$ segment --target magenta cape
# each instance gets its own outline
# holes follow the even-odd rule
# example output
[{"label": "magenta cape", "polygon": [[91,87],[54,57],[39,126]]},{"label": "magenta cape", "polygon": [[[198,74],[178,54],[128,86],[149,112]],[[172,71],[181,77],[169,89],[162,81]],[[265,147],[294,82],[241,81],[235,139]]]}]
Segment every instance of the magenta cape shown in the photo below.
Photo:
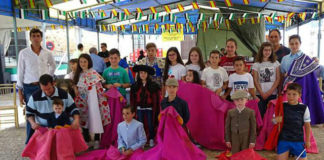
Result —
[{"label": "magenta cape", "polygon": [[28,157],[33,160],[75,160],[75,154],[84,151],[88,148],[81,134],[80,130],[70,129],[71,128],[66,128],[47,130],[47,128],[41,128],[37,129],[26,146],[22,153],[22,157]]},{"label": "magenta cape", "polygon": [[[236,106],[232,103],[222,99],[214,93],[208,89],[196,84],[189,83],[179,82],[179,89],[177,95],[188,103],[190,113],[190,117],[189,121],[187,125],[194,139],[200,144],[208,149],[225,150],[226,148],[224,136],[225,132],[225,122],[226,114],[228,110]],[[256,115],[257,127],[261,128],[263,123],[258,108],[257,101],[253,100],[247,103],[246,106],[254,110]]]},{"label": "magenta cape", "polygon": [[138,160],[205,160],[206,156],[204,152],[195,146],[190,140],[187,135],[187,134],[179,122],[179,121],[183,121],[179,115],[173,107],[169,106],[163,110],[160,114],[160,120],[157,133],[157,145],[149,150],[146,151],[136,159]]},{"label": "magenta cape", "polygon": [[135,150],[132,155],[128,157],[124,155],[120,154],[119,150],[116,147],[112,146],[108,149],[109,150],[105,149],[92,151],[81,155],[76,158],[76,160],[136,160],[137,157],[144,152],[144,150],[140,148],[140,149]]},{"label": "magenta cape", "polygon": [[[274,113],[275,109],[275,105],[277,102],[277,100],[273,100],[269,102],[267,110],[264,116],[263,123],[264,124],[257,138],[257,141],[255,149],[258,150],[262,150],[265,143],[271,132],[274,125],[273,126],[272,120]],[[318,150],[316,141],[311,130],[310,135],[310,139],[311,145],[310,149],[307,150],[308,153],[318,153]],[[284,96],[283,99],[286,100],[286,96]],[[305,136],[305,132],[304,130],[304,134]]]},{"label": "magenta cape", "polygon": [[116,88],[111,88],[105,93],[105,97],[109,98],[108,99],[108,103],[110,108],[110,111],[111,123],[105,126],[104,127],[104,132],[101,136],[101,140],[100,145],[101,148],[108,148],[111,146],[109,145],[117,146],[117,137],[118,139],[117,131],[117,127],[119,123],[123,121],[122,114],[122,107],[127,104],[125,99]]}]

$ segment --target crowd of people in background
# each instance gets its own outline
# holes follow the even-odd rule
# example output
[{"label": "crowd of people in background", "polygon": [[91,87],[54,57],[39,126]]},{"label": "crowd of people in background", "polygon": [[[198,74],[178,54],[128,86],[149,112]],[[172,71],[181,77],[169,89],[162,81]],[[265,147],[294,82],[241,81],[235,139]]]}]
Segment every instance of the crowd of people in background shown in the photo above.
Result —
[{"label": "crowd of people in background", "polygon": [[[289,39],[289,48],[280,44],[281,35],[279,30],[275,29],[269,32],[269,42],[264,42],[255,56],[255,62],[249,71],[245,59],[237,51],[238,47],[235,39],[231,38],[226,41],[226,46],[220,50],[212,50],[208,57],[208,63],[204,63],[203,54],[199,47],[192,47],[188,54],[188,61],[184,63],[177,48],[173,46],[167,50],[165,59],[156,57],[158,48],[154,43],[146,44],[145,53],[142,51],[135,66],[131,69],[125,60],[121,58],[120,50],[113,48],[108,51],[106,43],[101,43],[101,53],[95,47],[89,48],[89,53],[85,53],[82,43],[78,45],[78,51],[69,62],[71,72],[66,75],[64,79],[71,79],[73,86],[73,94],[61,89],[55,86],[53,78],[55,67],[54,59],[51,53],[40,45],[42,38],[42,31],[33,28],[30,32],[31,46],[19,52],[18,69],[18,78],[17,85],[19,89],[19,96],[21,104],[26,104],[27,126],[27,137],[26,144],[36,129],[40,126],[52,127],[58,124],[64,124],[61,117],[73,117],[73,122],[65,122],[75,128],[81,127],[85,142],[91,142],[96,150],[99,146],[100,134],[104,133],[104,126],[108,125],[111,121],[110,107],[103,92],[115,87],[130,104],[122,110],[124,121],[118,125],[118,148],[121,154],[129,155],[135,150],[144,146],[147,142],[144,129],[148,131],[148,142],[150,147],[155,146],[155,138],[159,112],[172,105],[184,121],[183,126],[190,137],[190,131],[186,129],[186,125],[190,118],[190,114],[187,102],[176,95],[180,80],[186,83],[193,83],[209,89],[224,100],[234,101],[236,108],[228,112],[226,120],[226,145],[235,153],[246,148],[253,148],[255,144],[256,124],[253,111],[245,107],[245,103],[250,99],[257,100],[260,113],[263,118],[267,108],[267,104],[284,91],[284,87],[307,73],[312,72],[319,67],[317,59],[309,58],[300,48],[302,41],[298,35],[292,35]],[[303,86],[294,83],[288,87],[288,107],[285,106],[284,113],[292,116],[274,118],[278,123],[283,120],[285,128],[278,146],[278,159],[287,159],[289,152],[298,155],[303,149],[304,140],[301,132],[303,125],[309,126],[312,112],[323,112],[323,108],[316,108],[297,103],[302,94]],[[303,73],[293,72],[296,62],[300,57],[308,57],[307,61],[303,67],[310,67]],[[235,123],[238,118],[243,121],[239,125]],[[309,139],[306,138],[305,145],[309,148]],[[130,88],[130,96],[127,96],[127,88]],[[242,134],[236,134],[243,126]],[[292,122],[291,118],[297,118],[296,122]],[[306,158],[306,154],[302,154],[302,158]],[[323,123],[321,118],[317,123]],[[134,78],[132,72],[137,73]],[[299,109],[289,109],[294,107]]]}]

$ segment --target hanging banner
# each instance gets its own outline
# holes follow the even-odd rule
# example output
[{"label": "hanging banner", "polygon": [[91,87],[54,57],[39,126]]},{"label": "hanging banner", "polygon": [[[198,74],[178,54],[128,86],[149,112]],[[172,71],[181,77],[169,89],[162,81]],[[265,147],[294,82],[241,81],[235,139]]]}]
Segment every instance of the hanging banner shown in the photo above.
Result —
[{"label": "hanging banner", "polygon": [[[163,32],[162,35],[162,40],[163,42],[172,41],[183,41],[184,39],[183,29],[180,29],[180,32],[175,31],[171,32]],[[172,25],[171,24],[171,28],[176,26]]]}]

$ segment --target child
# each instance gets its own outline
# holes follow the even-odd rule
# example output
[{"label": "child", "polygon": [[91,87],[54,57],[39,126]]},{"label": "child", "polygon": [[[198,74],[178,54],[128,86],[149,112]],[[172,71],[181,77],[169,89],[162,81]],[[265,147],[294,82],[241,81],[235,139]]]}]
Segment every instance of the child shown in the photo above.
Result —
[{"label": "child", "polygon": [[231,74],[229,77],[229,83],[228,87],[229,87],[224,95],[224,98],[228,96],[230,92],[230,95],[234,94],[235,91],[240,90],[244,90],[249,92],[252,98],[258,100],[257,96],[255,95],[253,79],[250,73],[248,73],[244,71],[245,67],[245,61],[243,57],[239,56],[235,58],[233,62],[234,62],[235,73]]},{"label": "child", "polygon": [[117,132],[118,134],[118,149],[120,153],[126,156],[131,156],[131,155],[134,151],[138,149],[143,148],[147,141],[144,129],[142,123],[134,119],[133,119],[135,115],[135,108],[128,105],[123,107],[122,112],[124,121],[118,124]]},{"label": "child", "polygon": [[287,160],[289,153],[298,156],[301,154],[300,160],[307,159],[306,155],[306,151],[304,151],[304,132],[303,127],[305,127],[306,138],[305,147],[308,148],[310,147],[310,121],[311,123],[310,113],[308,107],[298,101],[301,97],[302,89],[300,85],[296,83],[290,83],[287,88],[287,98],[288,102],[283,103],[283,117],[279,116],[275,117],[274,121],[278,123],[283,121],[283,125],[279,137],[278,144],[277,148],[278,160]]},{"label": "child", "polygon": [[268,42],[264,42],[261,46],[259,51],[256,57],[256,62],[253,64],[252,69],[254,84],[256,88],[257,92],[257,96],[258,96],[260,100],[258,104],[260,113],[263,119],[263,117],[266,111],[268,102],[273,99],[276,99],[277,89],[278,86],[280,81],[280,73],[279,69],[280,63],[276,60],[276,56],[273,51],[272,44]]},{"label": "child", "polygon": [[194,47],[192,48],[191,49],[189,53],[189,58],[186,64],[185,63],[186,70],[194,70],[198,72],[200,78],[201,74],[205,67],[202,55],[202,53],[199,47]]},{"label": "child", "polygon": [[132,106],[136,107],[137,111],[137,117],[140,122],[144,123],[144,119],[146,119],[147,120],[149,137],[149,143],[150,147],[154,147],[155,128],[157,125],[157,118],[159,114],[160,106],[160,88],[158,84],[154,81],[152,80],[151,76],[155,74],[154,68],[144,65],[136,65],[133,69],[134,72],[137,72],[137,79],[135,83],[131,86],[130,101],[131,106]]},{"label": "child", "polygon": [[75,72],[76,72],[78,64],[78,59],[71,59],[69,62],[69,66],[71,70],[71,72],[66,75],[65,75],[64,79],[69,79],[73,80]]},{"label": "child", "polygon": [[176,80],[184,80],[184,78],[186,74],[186,69],[182,60],[179,52],[177,48],[175,47],[170,47],[167,52],[167,56],[165,60],[165,66],[163,76],[163,83],[164,81],[165,83],[169,76],[173,76]]},{"label": "child", "polygon": [[152,77],[154,81],[158,83],[160,86],[162,83],[162,71],[164,67],[164,60],[161,59],[163,58],[158,58],[156,57],[157,53],[157,47],[155,43],[150,43],[146,44],[146,49],[147,57],[144,58],[137,62],[138,65],[146,65],[154,68],[155,69],[155,73]]},{"label": "child", "polygon": [[225,140],[227,147],[232,149],[231,150],[232,154],[234,154],[242,150],[249,148],[254,148],[256,140],[256,122],[255,115],[253,110],[246,107],[245,106],[249,96],[247,92],[242,90],[239,90],[232,94],[231,98],[234,102],[236,108],[230,109],[227,114],[226,120],[225,131]]},{"label": "child", "polygon": [[130,87],[130,80],[126,70],[118,65],[118,64],[120,60],[120,52],[116,49],[112,49],[109,51],[110,55],[109,58],[111,65],[110,67],[105,69],[103,73],[103,77],[106,81],[104,87],[108,89],[112,88],[110,87],[115,87],[119,89],[120,93],[125,97],[126,97],[126,88]]},{"label": "child", "polygon": [[200,85],[201,84],[200,80],[199,76],[200,77],[198,72],[194,70],[189,69],[188,71],[187,69],[187,73],[185,79],[186,82],[198,84]]},{"label": "child", "polygon": [[212,91],[216,93],[217,95],[221,96],[222,91],[226,89],[228,84],[228,75],[225,69],[219,66],[218,65],[220,61],[220,53],[218,50],[214,50],[210,52],[209,60],[210,64],[210,67],[204,69],[203,73],[202,74],[202,84]]},{"label": "child", "polygon": [[110,115],[110,109],[107,100],[104,96],[103,88],[101,82],[103,79],[96,71],[92,69],[92,61],[90,55],[86,54],[81,54],[78,60],[78,67],[74,77],[74,83],[76,84],[77,88],[75,92],[77,96],[75,100],[76,105],[81,110],[80,119],[80,123],[83,130],[83,134],[86,142],[90,142],[90,137],[89,132],[95,134],[94,143],[94,147],[95,149],[99,147],[99,142],[100,136],[99,134],[104,132],[103,127],[107,125],[111,122]]},{"label": "child", "polygon": [[66,113],[67,112],[63,112],[63,106],[64,104],[62,100],[57,98],[56,97],[53,101],[53,111],[55,112],[50,113],[50,115],[48,119],[47,118],[48,127],[51,128],[55,128],[55,126],[59,126],[70,125],[71,123],[69,117]]},{"label": "child", "polygon": [[228,72],[228,75],[235,73],[234,64],[234,60],[237,55],[236,51],[237,49],[237,43],[235,39],[231,38],[226,41],[226,51],[225,56],[221,57],[221,60],[219,64],[221,66]]},{"label": "child", "polygon": [[178,88],[179,85],[177,80],[174,78],[168,78],[165,84],[166,86],[166,90],[168,94],[168,97],[164,98],[161,103],[161,106],[162,110],[170,106],[174,107],[183,120],[183,126],[187,126],[186,125],[189,120],[190,115],[187,102],[183,100],[176,95]]}]

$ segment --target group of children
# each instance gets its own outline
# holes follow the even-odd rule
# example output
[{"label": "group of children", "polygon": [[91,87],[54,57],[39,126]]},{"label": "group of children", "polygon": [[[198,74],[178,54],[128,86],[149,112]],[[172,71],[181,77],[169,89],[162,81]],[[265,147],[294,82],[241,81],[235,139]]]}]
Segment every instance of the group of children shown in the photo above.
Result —
[{"label": "group of children", "polygon": [[[247,100],[252,98],[259,101],[259,110],[262,116],[266,111],[268,102],[276,97],[280,83],[280,73],[285,74],[286,71],[277,60],[271,44],[266,41],[262,44],[252,67],[252,75],[247,71],[244,57],[237,56],[237,42],[233,39],[228,39],[226,43],[226,55],[222,57],[221,53],[216,50],[211,51],[209,55],[210,66],[205,67],[201,51],[198,47],[194,47],[190,50],[188,62],[184,65],[177,47],[169,48],[164,62],[155,57],[157,50],[156,44],[149,43],[146,48],[151,57],[144,58],[132,70],[137,73],[135,83],[131,84],[126,70],[118,65],[121,56],[117,49],[110,49],[109,56],[110,66],[100,75],[91,69],[92,63],[90,56],[86,54],[80,55],[79,60],[70,60],[71,73],[66,77],[73,80],[76,99],[76,104],[81,111],[81,123],[86,141],[90,142],[89,132],[95,134],[95,144],[99,139],[99,134],[104,132],[102,127],[110,123],[110,114],[107,99],[103,95],[104,89],[117,88],[126,99],[126,88],[131,88],[130,95],[130,105],[123,108],[122,113],[125,121],[118,125],[118,148],[122,154],[129,155],[135,150],[144,146],[147,141],[143,123],[148,125],[149,145],[154,147],[155,130],[158,124],[157,118],[160,110],[172,105],[182,118],[185,126],[189,120],[190,115],[187,103],[177,96],[178,80],[182,80],[191,83],[195,83],[207,88],[224,99],[235,101],[236,108],[228,111],[226,121],[226,145],[235,153],[246,148],[253,148],[255,144],[256,132],[256,125],[254,111],[244,107]],[[276,117],[276,122],[284,122],[284,128],[279,140],[278,150],[279,158],[286,159],[288,151],[298,155],[303,149],[303,139],[302,126],[306,125],[306,147],[309,147],[309,112],[306,106],[296,101],[301,95],[301,90],[299,85],[294,83],[289,85],[287,89],[288,101],[284,106],[284,113],[292,116]],[[294,35],[289,41],[296,41],[300,43],[300,38]],[[57,118],[62,114],[58,113],[54,115]],[[292,48],[292,50],[299,50],[299,48]],[[132,119],[137,116],[137,120]],[[304,159],[307,154],[303,154]]]}]

